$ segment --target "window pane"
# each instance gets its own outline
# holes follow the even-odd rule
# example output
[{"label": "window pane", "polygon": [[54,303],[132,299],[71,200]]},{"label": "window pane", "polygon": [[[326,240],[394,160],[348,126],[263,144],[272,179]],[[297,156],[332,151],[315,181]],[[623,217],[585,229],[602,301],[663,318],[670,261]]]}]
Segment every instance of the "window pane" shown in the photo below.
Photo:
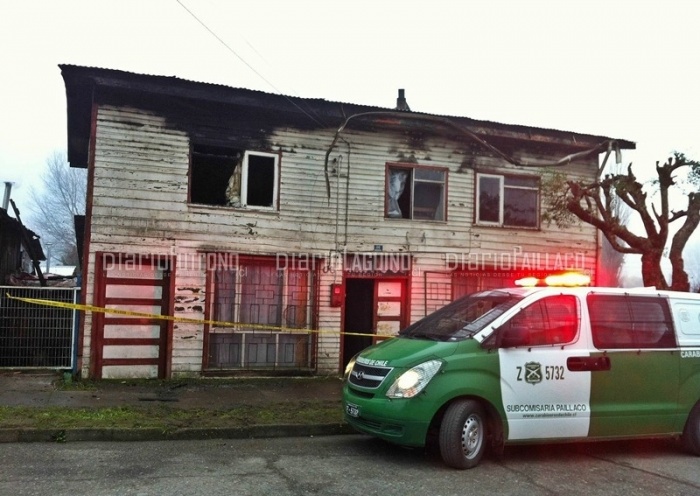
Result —
[{"label": "window pane", "polygon": [[241,298],[240,321],[245,323],[258,324],[269,324],[275,326],[281,326],[282,308],[282,294],[283,270],[277,270],[274,266],[260,265],[247,265],[241,279]]},{"label": "window pane", "polygon": [[289,270],[287,274],[287,285],[286,289],[287,295],[287,300],[284,312],[284,325],[288,327],[303,328],[307,327],[308,311],[309,283],[309,278],[310,272],[305,270]]},{"label": "window pane", "polygon": [[431,169],[421,168],[414,169],[415,179],[418,180],[426,180],[444,182],[444,178],[445,174],[444,171]]},{"label": "window pane", "polygon": [[427,183],[417,182],[414,186],[414,200],[413,217],[417,219],[444,220],[443,209],[443,185],[438,183]]},{"label": "window pane", "polygon": [[250,154],[248,158],[247,196],[247,205],[256,206],[270,207],[274,206],[275,166],[275,157],[262,156]]},{"label": "window pane", "polygon": [[504,188],[504,225],[513,226],[537,227],[537,210],[538,192],[531,190],[511,188]]},{"label": "window pane", "polygon": [[220,270],[215,273],[215,296],[214,319],[218,321],[230,322],[234,322],[235,316],[235,294],[236,274],[236,270]]},{"label": "window pane", "polygon": [[672,327],[672,320],[665,300],[654,297],[646,297],[640,298],[628,297],[629,304],[633,322],[633,327],[636,344],[636,347],[645,348],[666,348],[675,346],[675,338]]},{"label": "window pane", "polygon": [[482,177],[479,178],[479,212],[478,221],[487,222],[500,222],[500,178],[496,177]]},{"label": "window pane", "polygon": [[395,168],[390,168],[386,186],[387,206],[386,216],[393,218],[410,218],[411,194],[412,187],[411,184],[411,170]]},{"label": "window pane", "polygon": [[518,329],[522,335],[527,335],[527,341],[528,345],[535,346],[546,344],[547,336],[546,328],[547,324],[543,314],[544,306],[541,300],[525,308],[512,319],[509,324],[512,329]]},{"label": "window pane", "polygon": [[675,337],[673,332],[670,312],[667,303],[663,298],[653,297],[637,297],[617,295],[590,295],[587,299],[590,313],[594,344],[598,349],[615,348],[664,348],[675,347]]},{"label": "window pane", "polygon": [[533,188],[538,189],[538,179],[529,177],[519,176],[504,176],[504,182],[505,186],[513,186]]},{"label": "window pane", "polygon": [[587,299],[594,345],[599,349],[614,348],[628,348],[632,346],[634,341],[628,305],[624,296],[595,295],[589,295]]},{"label": "window pane", "polygon": [[277,334],[247,334],[245,337],[245,360],[244,367],[249,368],[274,366],[276,361],[276,346]]},{"label": "window pane", "polygon": [[308,366],[309,362],[310,335],[289,335],[279,334],[279,342],[280,352],[278,358],[279,366]]},{"label": "window pane", "polygon": [[227,333],[216,333],[210,335],[210,351],[209,356],[212,366],[217,367],[241,367],[241,356],[243,337],[241,334]]},{"label": "window pane", "polygon": [[562,295],[544,299],[547,315],[548,336],[547,339],[547,344],[558,344],[567,343],[573,340],[577,333],[578,327],[578,320],[576,302],[575,297]]}]

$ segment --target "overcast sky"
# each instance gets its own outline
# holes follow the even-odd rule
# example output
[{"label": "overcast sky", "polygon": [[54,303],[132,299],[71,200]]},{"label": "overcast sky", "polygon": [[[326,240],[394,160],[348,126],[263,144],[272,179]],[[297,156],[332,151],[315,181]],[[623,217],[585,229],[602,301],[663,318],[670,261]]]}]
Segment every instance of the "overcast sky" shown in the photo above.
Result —
[{"label": "overcast sky", "polygon": [[50,154],[66,149],[66,99],[58,64],[74,64],[169,76],[310,98],[389,107],[395,106],[398,88],[404,88],[411,110],[594,134],[636,141],[638,150],[624,154],[624,162],[634,161],[640,172],[677,150],[700,160],[700,37],[698,33],[700,2],[688,0],[586,1],[467,1],[445,0],[418,1],[200,0],[68,0],[56,1],[0,0],[0,181],[15,181],[13,197],[21,209],[30,185],[36,184]]}]

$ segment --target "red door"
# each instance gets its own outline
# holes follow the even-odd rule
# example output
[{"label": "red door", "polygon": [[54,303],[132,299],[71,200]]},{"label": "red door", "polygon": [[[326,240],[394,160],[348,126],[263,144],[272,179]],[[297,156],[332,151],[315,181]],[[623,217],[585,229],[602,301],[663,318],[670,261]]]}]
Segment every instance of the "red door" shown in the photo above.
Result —
[{"label": "red door", "polygon": [[99,253],[97,257],[95,300],[95,306],[129,312],[154,315],[150,317],[112,313],[93,313],[92,376],[99,379],[124,378],[165,378],[169,376],[169,360],[172,331],[172,321],[155,317],[172,315],[171,303],[171,259],[147,256]]}]

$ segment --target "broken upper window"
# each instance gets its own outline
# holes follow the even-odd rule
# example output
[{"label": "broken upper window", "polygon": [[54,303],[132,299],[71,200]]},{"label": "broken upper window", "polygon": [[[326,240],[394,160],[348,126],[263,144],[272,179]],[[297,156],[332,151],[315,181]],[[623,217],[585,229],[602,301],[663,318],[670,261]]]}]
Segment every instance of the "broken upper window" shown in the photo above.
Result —
[{"label": "broken upper window", "polygon": [[478,173],[477,181],[476,220],[478,224],[503,226],[536,228],[539,224],[539,178],[530,176],[508,176]]},{"label": "broken upper window", "polygon": [[199,204],[236,207],[246,207],[264,209],[277,209],[279,156],[276,154],[205,145],[193,145],[191,156],[190,187],[190,202]]},{"label": "broken upper window", "polygon": [[391,165],[387,167],[386,188],[386,209],[385,216],[389,218],[396,218],[430,220],[442,221],[446,219],[445,204],[445,198],[447,174],[447,169],[441,169],[403,165]]}]

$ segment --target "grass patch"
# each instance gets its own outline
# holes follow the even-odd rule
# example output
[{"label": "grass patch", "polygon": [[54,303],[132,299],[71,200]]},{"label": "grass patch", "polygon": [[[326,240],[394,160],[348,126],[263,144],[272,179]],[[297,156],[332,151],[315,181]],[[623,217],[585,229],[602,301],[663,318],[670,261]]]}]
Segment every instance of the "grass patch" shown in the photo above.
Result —
[{"label": "grass patch", "polygon": [[143,407],[128,406],[109,408],[77,408],[55,407],[36,408],[28,407],[0,407],[0,428],[31,429],[49,429],[104,428],[123,429],[156,428],[166,430],[181,428],[221,428],[244,427],[253,425],[343,423],[340,401],[313,401],[293,404],[284,403],[268,405],[263,407],[245,406],[222,410],[200,409],[178,409],[163,405],[151,405]]},{"label": "grass patch", "polygon": [[186,378],[164,379],[105,379],[95,380],[79,378],[64,374],[63,378],[57,378],[54,384],[56,388],[63,391],[100,390],[106,390],[118,388],[150,390],[174,390],[187,387],[201,389],[224,387],[254,387],[258,385],[284,388],[290,381],[298,383],[330,382],[338,383],[339,379],[335,376],[331,377],[290,378],[282,377],[244,377],[236,378],[232,377],[210,378]]},{"label": "grass patch", "polygon": [[[167,380],[150,379],[98,380],[83,379],[64,373],[51,382],[53,387],[62,397],[64,392],[87,392],[83,394],[69,395],[82,399],[73,406],[0,406],[0,429],[38,429],[62,432],[71,429],[159,429],[165,431],[187,428],[232,428],[256,425],[281,425],[344,424],[341,402],[334,387],[341,385],[337,377],[300,378],[273,377],[269,378],[179,378]],[[201,409],[202,403],[184,400],[189,393],[199,394],[207,392],[213,395],[224,394],[234,399],[239,392],[245,398],[261,394],[269,394],[270,402],[262,404],[257,400],[251,405],[244,402],[220,402]],[[330,396],[310,394],[308,400],[302,400],[308,391],[314,392],[314,386],[326,386]],[[99,403],[100,398],[117,398],[123,393],[129,399],[125,402]],[[89,397],[96,401],[83,401]]]}]

